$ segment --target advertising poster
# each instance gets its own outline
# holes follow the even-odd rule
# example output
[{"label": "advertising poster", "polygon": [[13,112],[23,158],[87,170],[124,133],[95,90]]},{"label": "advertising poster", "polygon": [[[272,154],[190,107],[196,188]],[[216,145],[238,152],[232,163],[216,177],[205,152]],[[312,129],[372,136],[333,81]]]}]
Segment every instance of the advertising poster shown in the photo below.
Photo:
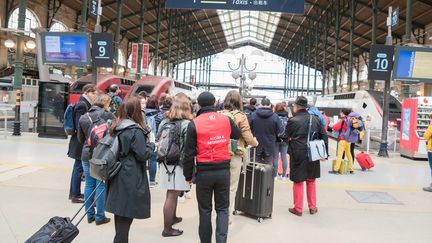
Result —
[{"label": "advertising poster", "polygon": [[402,139],[405,140],[409,140],[410,138],[410,127],[411,109],[409,108],[405,108],[403,111],[403,118],[402,135]]}]

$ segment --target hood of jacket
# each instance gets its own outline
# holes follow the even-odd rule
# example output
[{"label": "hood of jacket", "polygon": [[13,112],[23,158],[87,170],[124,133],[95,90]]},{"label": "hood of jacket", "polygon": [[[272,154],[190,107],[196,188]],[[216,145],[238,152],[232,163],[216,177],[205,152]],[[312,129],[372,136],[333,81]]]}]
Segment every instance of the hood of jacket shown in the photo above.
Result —
[{"label": "hood of jacket", "polygon": [[279,116],[284,117],[288,117],[288,112],[284,111],[279,111],[274,113],[277,114]]},{"label": "hood of jacket", "polygon": [[308,110],[310,114],[315,115],[319,117],[323,115],[321,113],[316,107],[312,106],[308,109]]},{"label": "hood of jacket", "polygon": [[124,120],[117,126],[115,130],[117,131],[121,131],[133,126],[140,127],[135,122],[129,119],[126,119]]},{"label": "hood of jacket", "polygon": [[145,108],[144,111],[146,116],[152,116],[158,114],[159,112],[158,110],[150,108]]},{"label": "hood of jacket", "polygon": [[267,118],[271,117],[274,113],[271,109],[272,108],[267,108],[261,107],[257,109],[256,112],[257,115],[262,118]]}]

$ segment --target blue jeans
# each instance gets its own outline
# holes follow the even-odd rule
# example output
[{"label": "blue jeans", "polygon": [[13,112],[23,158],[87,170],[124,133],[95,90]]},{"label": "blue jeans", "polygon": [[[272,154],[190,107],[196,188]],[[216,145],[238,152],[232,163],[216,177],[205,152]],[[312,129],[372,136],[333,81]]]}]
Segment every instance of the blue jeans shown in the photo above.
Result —
[{"label": "blue jeans", "polygon": [[77,197],[80,195],[81,195],[81,178],[83,171],[82,164],[81,160],[77,159],[76,158],[74,165],[71,177],[70,190],[69,196],[70,198]]},{"label": "blue jeans", "polygon": [[278,174],[278,165],[279,153],[281,153],[281,157],[283,170],[282,176],[286,176],[287,168],[288,164],[287,162],[287,158],[288,144],[284,142],[278,143],[280,142],[276,143],[276,147],[275,151],[274,160],[273,167],[274,165],[274,176],[275,178]]},{"label": "blue jeans", "polygon": [[428,152],[428,161],[430,166],[431,172],[431,177],[432,175],[432,151]]},{"label": "blue jeans", "polygon": [[[86,202],[85,208],[87,212],[88,210],[87,216],[89,219],[93,218],[97,221],[102,221],[105,217],[105,185],[101,180],[97,180],[90,176],[89,166],[88,162],[82,161],[82,166],[84,170],[85,176],[85,183],[84,198]],[[95,216],[95,210],[93,204],[96,196],[97,198],[96,202],[96,206],[97,212]],[[92,194],[92,193],[98,185],[96,192]]]},{"label": "blue jeans", "polygon": [[152,153],[149,160],[149,166],[150,170],[149,171],[149,178],[150,182],[155,182],[156,172],[157,174],[157,168],[158,164],[156,154],[157,153],[153,152]]}]

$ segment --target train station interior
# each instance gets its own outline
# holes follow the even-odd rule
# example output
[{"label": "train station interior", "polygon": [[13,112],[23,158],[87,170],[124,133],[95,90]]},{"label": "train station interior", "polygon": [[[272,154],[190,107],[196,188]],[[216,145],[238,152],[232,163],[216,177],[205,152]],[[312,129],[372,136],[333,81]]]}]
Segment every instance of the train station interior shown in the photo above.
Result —
[{"label": "train station interior", "polygon": [[[307,97],[309,104],[328,115],[329,159],[320,163],[322,176],[317,180],[318,215],[310,215],[306,210],[300,218],[287,211],[293,204],[293,182],[275,177],[272,215],[262,221],[242,213],[230,216],[228,242],[395,242],[426,243],[432,240],[432,160],[432,153],[424,136],[431,127],[432,109],[432,0],[290,0],[284,1],[228,0],[0,0],[0,242],[25,242],[54,216],[72,217],[83,204],[72,204],[68,197],[74,160],[67,155],[70,138],[65,132],[66,109],[82,97],[84,85],[95,84],[101,93],[108,93],[113,84],[121,90],[120,97],[125,101],[145,90],[150,96],[185,94],[194,102],[203,91],[212,92],[221,106],[230,90],[238,90],[246,107],[253,97],[259,102],[268,98],[273,105],[284,103],[291,110],[298,96]],[[177,213],[184,220],[176,226],[184,231],[183,235],[173,238],[160,236],[164,226],[163,210],[166,190],[157,185],[150,187],[151,201],[151,218],[133,221],[128,242],[200,242],[198,231],[199,213],[194,185],[191,191],[191,198],[179,200]],[[336,160],[339,135],[330,129],[341,119],[340,110],[348,107],[365,121],[364,137],[355,145],[355,154],[368,153],[376,165],[367,171],[355,160],[353,174],[329,174],[334,168],[332,162]],[[85,218],[78,227],[80,232],[73,242],[112,242],[115,235],[114,214],[106,213],[111,222],[97,226],[88,224]],[[159,167],[155,181],[161,179]],[[216,216],[213,210],[213,227]]]}]

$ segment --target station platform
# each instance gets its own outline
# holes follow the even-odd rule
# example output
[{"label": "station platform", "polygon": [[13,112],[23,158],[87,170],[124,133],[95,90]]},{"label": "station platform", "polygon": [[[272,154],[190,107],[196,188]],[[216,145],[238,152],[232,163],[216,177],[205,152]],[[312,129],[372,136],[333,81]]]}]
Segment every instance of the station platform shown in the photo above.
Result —
[{"label": "station platform", "polygon": [[[400,157],[398,154],[391,154],[390,158],[378,158],[374,156],[376,167],[370,171],[362,172],[356,163],[355,175],[331,175],[327,173],[331,166],[331,160],[322,163],[322,177],[318,181],[317,196],[319,212],[315,215],[309,215],[305,201],[303,217],[298,217],[289,213],[288,209],[292,204],[292,183],[279,181],[275,183],[275,191],[273,217],[260,224],[254,219],[241,215],[233,216],[233,223],[229,229],[229,242],[330,242],[334,243],[357,242],[391,242],[430,243],[432,238],[432,193],[423,192],[421,188],[430,183],[430,170],[427,161],[414,161]],[[68,141],[37,138],[36,134],[24,134],[20,137],[0,137],[0,242],[23,242],[35,232],[53,216],[73,216],[81,204],[71,204],[68,197],[71,170],[73,161],[66,156]],[[184,235],[174,238],[163,238],[161,234],[163,227],[163,218],[162,211],[165,195],[164,191],[156,187],[151,189],[152,205],[152,218],[145,220],[135,220],[130,231],[130,242],[167,242],[194,243],[199,242],[198,231],[198,213],[196,199],[193,191],[193,198],[179,204],[178,213],[185,220],[174,227],[184,230]],[[80,233],[74,242],[112,242],[114,235],[114,221],[102,226],[90,225],[84,220],[79,227]],[[335,141],[330,142],[330,155],[335,155]],[[113,214],[107,214],[113,221]]]}]

